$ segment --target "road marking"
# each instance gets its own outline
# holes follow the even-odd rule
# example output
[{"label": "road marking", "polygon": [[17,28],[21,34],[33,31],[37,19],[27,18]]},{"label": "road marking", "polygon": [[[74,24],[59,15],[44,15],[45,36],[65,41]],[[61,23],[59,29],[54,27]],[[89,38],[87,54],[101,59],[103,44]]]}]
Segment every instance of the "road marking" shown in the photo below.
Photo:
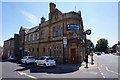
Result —
[{"label": "road marking", "polygon": [[98,68],[103,78],[105,78],[105,77],[100,68],[99,66]]},{"label": "road marking", "polygon": [[20,75],[24,75],[30,78],[37,79],[36,77],[29,75],[26,73],[18,71],[18,72]]},{"label": "road marking", "polygon": [[119,74],[116,72],[109,70],[107,66],[106,69],[106,70],[110,72],[114,73],[118,75],[120,75],[120,74]]}]

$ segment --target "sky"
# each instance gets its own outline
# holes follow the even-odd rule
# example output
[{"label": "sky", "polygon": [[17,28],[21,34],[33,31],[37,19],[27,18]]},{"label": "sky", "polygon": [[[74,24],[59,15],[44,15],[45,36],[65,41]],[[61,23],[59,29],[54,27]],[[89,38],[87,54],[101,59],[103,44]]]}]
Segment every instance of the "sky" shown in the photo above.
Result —
[{"label": "sky", "polygon": [[[56,4],[56,8],[60,10],[61,12],[66,13],[72,11],[78,12],[80,9],[83,21],[84,29],[84,30],[91,29],[92,32],[91,35],[87,35],[88,40],[89,38],[96,46],[97,41],[102,38],[104,38],[108,40],[108,46],[112,47],[112,46],[118,42],[118,2],[53,2]],[[31,28],[36,26],[39,25],[40,21],[40,19],[43,15],[48,21],[49,9],[49,2],[2,2],[2,40],[0,41],[0,45],[3,46],[3,41],[4,41],[12,37],[14,37],[14,33],[17,33],[18,35],[20,27],[22,26],[26,28]]]}]

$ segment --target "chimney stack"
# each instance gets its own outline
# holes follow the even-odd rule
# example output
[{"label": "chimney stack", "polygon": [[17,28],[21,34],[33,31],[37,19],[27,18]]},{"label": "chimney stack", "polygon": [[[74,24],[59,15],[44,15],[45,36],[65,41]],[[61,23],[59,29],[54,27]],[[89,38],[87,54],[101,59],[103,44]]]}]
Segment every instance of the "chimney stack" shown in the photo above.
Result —
[{"label": "chimney stack", "polygon": [[50,5],[50,12],[52,12],[52,14],[55,10],[56,6],[55,4],[51,2],[49,5]]},{"label": "chimney stack", "polygon": [[45,18],[43,16],[41,19],[41,23],[44,23],[45,22]]}]

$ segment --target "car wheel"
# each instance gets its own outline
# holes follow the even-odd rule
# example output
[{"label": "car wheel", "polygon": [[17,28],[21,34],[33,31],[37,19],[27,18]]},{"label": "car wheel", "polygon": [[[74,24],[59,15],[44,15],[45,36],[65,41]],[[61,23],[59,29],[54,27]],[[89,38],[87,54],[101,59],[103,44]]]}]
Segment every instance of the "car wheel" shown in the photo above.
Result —
[{"label": "car wheel", "polygon": [[44,63],[43,67],[46,68],[47,67],[45,63]]},{"label": "car wheel", "polygon": [[25,64],[27,64],[27,61],[25,61]]},{"label": "car wheel", "polygon": [[36,62],[33,64],[36,66],[38,66]]},{"label": "car wheel", "polygon": [[21,61],[21,64],[23,64],[23,61]]}]

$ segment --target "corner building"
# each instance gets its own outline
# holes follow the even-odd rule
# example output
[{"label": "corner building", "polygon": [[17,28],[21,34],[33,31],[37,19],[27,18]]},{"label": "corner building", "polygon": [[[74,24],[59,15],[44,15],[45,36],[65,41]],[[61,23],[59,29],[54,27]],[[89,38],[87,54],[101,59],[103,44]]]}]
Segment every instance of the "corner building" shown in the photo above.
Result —
[{"label": "corner building", "polygon": [[[30,55],[35,57],[36,58],[43,56],[53,56],[58,63],[64,63],[64,62],[68,63],[75,62],[79,62],[83,61],[83,59],[85,55],[85,36],[84,32],[82,19],[81,17],[81,13],[80,11],[76,12],[63,13],[57,9],[55,4],[50,2],[49,7],[50,5],[49,20],[45,21],[45,19],[43,16],[41,19],[41,23],[37,26],[34,27],[30,29],[25,28],[21,27],[19,33],[19,53],[17,53],[21,55],[21,58],[26,55]],[[65,38],[64,41],[64,45],[63,42],[63,37]]]}]

